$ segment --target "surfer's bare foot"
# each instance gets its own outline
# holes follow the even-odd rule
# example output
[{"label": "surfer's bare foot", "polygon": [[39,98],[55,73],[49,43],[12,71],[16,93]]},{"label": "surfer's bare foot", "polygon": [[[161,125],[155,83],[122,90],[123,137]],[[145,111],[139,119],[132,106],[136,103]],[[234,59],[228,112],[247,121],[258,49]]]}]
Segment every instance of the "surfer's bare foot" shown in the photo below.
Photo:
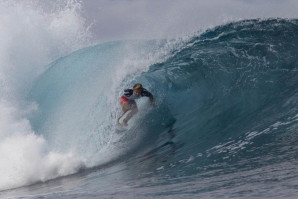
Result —
[{"label": "surfer's bare foot", "polygon": [[127,122],[126,118],[125,120],[124,118],[122,123],[119,121],[120,119],[123,115],[117,119],[117,121],[118,125],[126,127],[128,126]]},{"label": "surfer's bare foot", "polygon": [[124,126],[128,126],[127,121],[126,119],[123,119],[122,125]]},{"label": "surfer's bare foot", "polygon": [[122,124],[121,122],[121,125],[127,127],[128,125],[128,124],[123,122]]}]

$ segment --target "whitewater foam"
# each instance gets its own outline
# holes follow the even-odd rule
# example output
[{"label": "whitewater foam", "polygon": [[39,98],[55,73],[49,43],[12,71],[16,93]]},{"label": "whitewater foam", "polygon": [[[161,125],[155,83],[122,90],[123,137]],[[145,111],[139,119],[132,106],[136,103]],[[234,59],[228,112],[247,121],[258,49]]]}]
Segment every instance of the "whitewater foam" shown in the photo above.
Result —
[{"label": "whitewater foam", "polygon": [[0,1],[0,57],[1,61],[0,72],[0,139],[0,190],[7,189],[30,184],[39,181],[43,181],[76,172],[79,168],[84,167],[84,159],[77,156],[70,151],[65,153],[58,153],[49,147],[47,141],[41,136],[35,134],[32,129],[29,121],[28,116],[38,109],[38,104],[24,100],[25,96],[38,76],[42,74],[47,68],[47,64],[56,59],[82,47],[89,44],[91,35],[88,31],[88,27],[84,23],[84,19],[79,15],[80,3],[73,1],[67,1],[66,6],[57,11],[47,12],[36,4],[31,2],[9,1]]},{"label": "whitewater foam", "polygon": [[9,137],[1,141],[0,146],[0,154],[1,160],[0,173],[1,177],[0,186],[2,190],[33,183],[41,181],[41,182],[61,176],[72,174],[78,171],[78,169],[83,168],[85,164],[85,160],[84,160],[70,152],[65,154],[57,153],[49,149],[46,140],[32,133],[25,135],[20,134]]}]

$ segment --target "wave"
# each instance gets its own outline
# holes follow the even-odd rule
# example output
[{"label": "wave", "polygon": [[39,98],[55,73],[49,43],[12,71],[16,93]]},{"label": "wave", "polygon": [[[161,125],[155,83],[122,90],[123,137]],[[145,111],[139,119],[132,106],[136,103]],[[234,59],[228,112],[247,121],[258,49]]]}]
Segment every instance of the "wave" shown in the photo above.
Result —
[{"label": "wave", "polygon": [[[37,160],[57,171],[43,179],[44,172],[36,174],[34,178],[21,183],[12,182],[11,187],[49,179],[77,172],[84,168],[92,168],[114,161],[123,161],[123,157],[142,164],[152,166],[158,170],[162,168],[172,175],[193,175],[202,170],[214,169],[217,164],[249,159],[259,162],[262,158],[262,164],[270,164],[283,160],[286,152],[288,160],[295,155],[291,151],[295,148],[297,140],[295,135],[298,115],[295,106],[297,102],[297,59],[298,27],[297,20],[267,19],[265,20],[246,20],[222,25],[183,40],[117,41],[100,44],[80,49],[51,63],[48,68],[35,82],[26,96],[25,101],[31,105],[30,114],[21,126],[27,126],[34,134],[26,134],[18,144],[28,138],[28,145],[32,146],[30,140],[40,147],[31,151],[39,151],[46,160]],[[115,121],[120,110],[118,99],[126,87],[130,87],[137,81],[154,94],[157,106],[149,108],[147,99],[138,100],[139,112],[130,123],[131,128],[125,132],[117,132]],[[59,154],[62,158],[51,163],[51,154]],[[64,166],[54,166],[63,160]],[[3,171],[13,168],[10,163]],[[31,168],[36,168],[37,163],[32,163]],[[276,152],[273,160],[272,151]],[[35,153],[29,151],[28,156]],[[13,169],[9,173],[13,173],[17,171]],[[14,137],[11,142],[18,140]],[[26,161],[31,160],[25,156]]]},{"label": "wave", "polygon": [[208,31],[197,37],[192,38],[182,49],[178,49],[173,56],[165,62],[153,65],[144,76],[148,81],[162,89],[158,91],[157,96],[166,93],[164,100],[176,119],[175,130],[179,136],[178,140],[186,145],[183,150],[188,150],[180,156],[190,156],[189,152],[195,156],[203,152],[208,156],[221,154],[221,158],[237,155],[241,150],[241,153],[255,154],[250,150],[272,142],[275,137],[288,132],[289,128],[296,126],[297,112],[295,107],[297,92],[295,84],[297,80],[297,58],[296,54],[297,46],[297,20],[267,19],[269,20],[246,20],[227,24]]}]

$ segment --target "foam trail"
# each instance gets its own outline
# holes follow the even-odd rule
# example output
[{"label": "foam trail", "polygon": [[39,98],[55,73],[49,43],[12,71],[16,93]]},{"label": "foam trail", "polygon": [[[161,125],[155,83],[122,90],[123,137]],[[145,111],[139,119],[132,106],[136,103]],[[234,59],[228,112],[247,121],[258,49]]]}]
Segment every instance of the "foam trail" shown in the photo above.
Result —
[{"label": "foam trail", "polygon": [[37,77],[45,71],[47,64],[56,59],[82,47],[87,44],[91,37],[84,23],[84,19],[80,15],[80,4],[74,1],[66,1],[60,4],[66,6],[57,11],[46,12],[33,1],[29,3],[17,1],[0,1],[0,58],[1,62],[0,69],[0,174],[0,190],[12,188],[29,184],[34,182],[46,180],[76,172],[80,167],[84,166],[84,159],[76,156],[72,152],[61,153],[57,153],[48,146],[47,140],[33,132],[29,121],[27,118],[33,111],[38,109],[38,105],[34,103],[25,101],[24,97]]}]

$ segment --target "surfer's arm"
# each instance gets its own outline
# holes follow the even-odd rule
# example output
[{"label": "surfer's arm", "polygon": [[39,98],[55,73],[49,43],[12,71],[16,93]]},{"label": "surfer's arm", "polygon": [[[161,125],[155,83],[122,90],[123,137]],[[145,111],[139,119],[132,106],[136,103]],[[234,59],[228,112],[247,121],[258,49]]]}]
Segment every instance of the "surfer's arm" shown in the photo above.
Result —
[{"label": "surfer's arm", "polygon": [[155,103],[153,101],[153,97],[152,93],[145,89],[144,88],[141,95],[144,96],[149,97],[150,103],[150,105],[155,105]]},{"label": "surfer's arm", "polygon": [[153,101],[153,96],[150,92],[149,95],[150,96],[148,96],[150,101],[150,105],[154,105],[155,103]]},{"label": "surfer's arm", "polygon": [[153,102],[153,96],[149,91],[148,96],[150,101],[150,105],[153,106],[157,103]]}]

